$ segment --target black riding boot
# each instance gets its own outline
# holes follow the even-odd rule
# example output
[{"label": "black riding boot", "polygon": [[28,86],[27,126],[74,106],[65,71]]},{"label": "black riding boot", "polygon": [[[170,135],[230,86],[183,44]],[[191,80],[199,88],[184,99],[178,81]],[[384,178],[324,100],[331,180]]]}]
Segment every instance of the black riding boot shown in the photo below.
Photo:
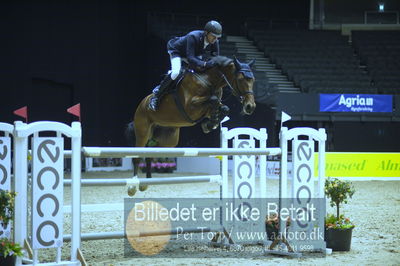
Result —
[{"label": "black riding boot", "polygon": [[169,87],[174,80],[173,81],[168,73],[159,85],[153,89],[153,96],[150,100],[148,107],[150,110],[155,111],[157,110],[162,97],[167,93]]}]

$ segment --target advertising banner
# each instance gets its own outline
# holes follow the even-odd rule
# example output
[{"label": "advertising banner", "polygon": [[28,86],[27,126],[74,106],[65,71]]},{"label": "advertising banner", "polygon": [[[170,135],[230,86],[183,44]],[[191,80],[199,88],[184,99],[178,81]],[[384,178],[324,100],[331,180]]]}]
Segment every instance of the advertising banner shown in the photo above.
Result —
[{"label": "advertising banner", "polygon": [[[325,175],[328,177],[400,177],[400,153],[340,153],[330,152],[326,154],[326,160]],[[318,160],[317,155],[314,159]],[[316,167],[315,171],[317,171]]]},{"label": "advertising banner", "polygon": [[392,112],[392,95],[381,95],[359,94],[320,94],[320,112]]},{"label": "advertising banner", "polygon": [[[326,154],[325,177],[344,177],[389,178],[400,178],[400,153],[366,153],[358,152],[360,153],[347,152],[327,152]],[[267,179],[279,179],[280,171],[281,170],[279,161],[267,161]],[[314,153],[314,158],[316,162],[314,166],[314,177],[317,177],[318,171],[318,153]],[[292,162],[288,162],[288,176],[290,179],[293,175],[293,166]]]}]

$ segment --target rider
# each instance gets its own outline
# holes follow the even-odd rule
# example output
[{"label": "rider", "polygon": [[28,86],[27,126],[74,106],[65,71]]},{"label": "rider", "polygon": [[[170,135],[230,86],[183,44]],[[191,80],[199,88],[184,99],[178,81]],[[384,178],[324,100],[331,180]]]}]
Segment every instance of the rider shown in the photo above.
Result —
[{"label": "rider", "polygon": [[162,81],[160,85],[153,89],[153,96],[149,103],[149,108],[154,111],[156,111],[160,101],[167,91],[166,89],[176,80],[181,72],[181,59],[186,58],[190,66],[197,68],[201,68],[205,69],[213,67],[216,64],[212,61],[205,61],[203,57],[208,51],[213,56],[219,55],[219,43],[218,39],[222,36],[222,25],[216,21],[212,20],[207,22],[203,30],[198,30],[190,32],[186,35],[181,37],[175,37],[168,41],[167,47],[171,63],[171,70]]}]

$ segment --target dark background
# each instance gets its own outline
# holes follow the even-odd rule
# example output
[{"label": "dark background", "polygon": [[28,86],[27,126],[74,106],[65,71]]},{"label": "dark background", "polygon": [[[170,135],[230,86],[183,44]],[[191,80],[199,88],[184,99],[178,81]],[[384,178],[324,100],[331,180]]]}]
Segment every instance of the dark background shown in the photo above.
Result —
[{"label": "dark background", "polygon": [[[195,2],[174,0],[162,1],[2,1],[0,5],[0,32],[1,36],[0,57],[0,121],[11,123],[19,118],[12,113],[15,109],[27,105],[29,109],[29,122],[44,120],[51,120],[69,123],[77,119],[66,113],[67,108],[77,103],[81,103],[83,134],[83,146],[126,146],[123,132],[126,124],[132,120],[136,106],[143,97],[151,92],[152,88],[160,82],[160,75],[169,70],[169,60],[166,50],[166,40],[152,30],[154,21],[149,20],[149,14],[160,12],[183,13],[209,16],[223,23],[224,35],[240,35],[242,26],[247,19],[252,17],[270,19],[307,21],[309,16],[309,1],[301,0],[278,0],[216,1],[204,0]],[[272,123],[280,123],[272,116],[266,115],[262,105],[258,105],[255,113],[249,117],[243,117],[237,114],[238,104],[234,99],[227,99],[233,113],[229,126],[246,126],[267,127]],[[179,146],[219,146],[219,130],[206,135],[197,127],[182,129]],[[319,123],[310,123],[304,126],[319,126]],[[374,128],[374,124],[369,124],[363,129]],[[341,127],[348,130],[345,122]],[[294,122],[288,126],[300,125]]]},{"label": "dark background", "polygon": [[[187,13],[213,15],[224,25],[224,34],[239,34],[240,26],[248,16],[279,16],[284,14],[288,16],[307,16],[307,1],[273,1],[274,8],[266,1],[211,1],[207,0],[198,2],[184,1],[111,1],[7,1],[0,4],[1,43],[0,56],[0,88],[1,92],[0,121],[9,122],[20,119],[12,113],[14,109],[27,105],[29,113],[29,122],[41,120],[52,120],[70,123],[73,117],[64,111],[73,104],[81,103],[84,145],[110,145],[115,146],[126,145],[123,135],[124,126],[133,118],[134,111],[139,102],[160,80],[160,75],[168,71],[169,65],[165,41],[149,32],[147,22],[148,12],[183,12]],[[288,5],[298,6],[288,12]],[[185,128],[182,133],[185,138]]]}]

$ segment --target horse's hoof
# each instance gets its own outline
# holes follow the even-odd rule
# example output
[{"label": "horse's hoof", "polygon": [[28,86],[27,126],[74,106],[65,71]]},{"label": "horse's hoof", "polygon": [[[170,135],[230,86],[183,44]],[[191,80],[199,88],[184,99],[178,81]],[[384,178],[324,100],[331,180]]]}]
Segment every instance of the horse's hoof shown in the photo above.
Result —
[{"label": "horse's hoof", "polygon": [[132,197],[136,194],[137,190],[136,186],[129,186],[127,192],[130,197]]},{"label": "horse's hoof", "polygon": [[140,185],[139,187],[139,191],[143,192],[143,191],[147,190],[148,186],[149,185]]},{"label": "horse's hoof", "polygon": [[213,95],[209,98],[209,103],[213,106],[217,105],[219,102],[219,98],[217,96]]},{"label": "horse's hoof", "polygon": [[219,123],[218,123],[214,124],[214,125],[212,129],[213,130],[215,130],[217,127],[218,129]]},{"label": "horse's hoof", "polygon": [[229,107],[225,105],[221,105],[219,108],[219,112],[220,114],[221,120],[226,116],[229,114],[230,110],[230,108]]},{"label": "horse's hoof", "polygon": [[208,123],[202,123],[201,125],[202,131],[206,134],[211,132],[208,127]]}]

